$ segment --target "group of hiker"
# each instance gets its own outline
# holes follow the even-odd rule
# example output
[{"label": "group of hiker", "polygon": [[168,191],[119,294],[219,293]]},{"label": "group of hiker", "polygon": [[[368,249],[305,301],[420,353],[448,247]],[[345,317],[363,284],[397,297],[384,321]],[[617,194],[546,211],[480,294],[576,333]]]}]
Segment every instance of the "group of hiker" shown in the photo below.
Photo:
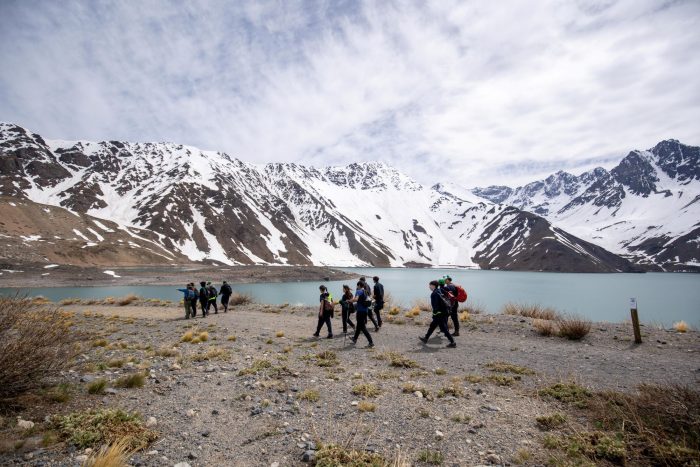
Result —
[{"label": "group of hiker", "polygon": [[205,319],[209,314],[210,310],[213,306],[214,314],[218,314],[217,298],[221,296],[221,304],[223,308],[223,312],[227,314],[228,308],[229,300],[233,292],[231,286],[224,280],[221,287],[218,292],[211,282],[201,281],[199,289],[192,283],[187,284],[186,288],[177,290],[184,293],[183,301],[185,310],[185,319],[194,318],[197,314],[197,304],[200,303],[201,315]]},{"label": "group of hiker", "polygon": [[[382,327],[381,311],[384,307],[384,287],[379,281],[379,277],[374,276],[372,288],[363,276],[356,284],[356,289],[354,295],[349,285],[344,285],[340,299],[335,301],[325,285],[320,286],[318,321],[316,331],[313,335],[319,338],[322,327],[326,325],[328,331],[327,338],[333,338],[331,318],[336,304],[340,304],[343,329],[343,334],[347,334],[348,326],[355,330],[351,340],[355,345],[361,333],[365,336],[368,342],[368,347],[374,347],[373,339],[366,326],[368,318],[373,324],[376,333]],[[434,331],[439,328],[450,343],[446,347],[453,348],[457,346],[454,337],[459,337],[459,303],[466,301],[467,297],[466,291],[460,286],[453,284],[451,276],[445,276],[441,279],[434,280],[429,283],[432,320],[425,336],[418,337],[425,345]],[[450,333],[448,323],[451,317],[453,324],[454,332]],[[352,313],[356,313],[356,324],[352,322],[351,317]]]}]

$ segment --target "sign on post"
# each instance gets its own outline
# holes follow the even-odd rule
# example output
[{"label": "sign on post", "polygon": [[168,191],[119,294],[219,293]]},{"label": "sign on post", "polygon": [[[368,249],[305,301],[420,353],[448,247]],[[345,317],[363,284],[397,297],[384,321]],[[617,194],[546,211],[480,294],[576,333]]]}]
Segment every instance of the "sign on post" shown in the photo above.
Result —
[{"label": "sign on post", "polygon": [[636,298],[632,297],[634,298],[630,298],[630,306],[632,323],[633,327],[634,337],[635,338],[634,342],[637,344],[641,344],[642,342],[641,334],[638,315],[637,302]]}]

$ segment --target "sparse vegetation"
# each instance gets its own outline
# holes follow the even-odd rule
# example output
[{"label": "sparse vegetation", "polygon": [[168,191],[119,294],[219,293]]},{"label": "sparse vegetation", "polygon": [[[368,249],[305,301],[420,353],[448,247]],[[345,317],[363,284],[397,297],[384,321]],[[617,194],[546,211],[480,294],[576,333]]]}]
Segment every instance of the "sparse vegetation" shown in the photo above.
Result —
[{"label": "sparse vegetation", "polygon": [[124,437],[108,445],[104,446],[98,451],[92,453],[84,463],[84,467],[127,467],[129,458],[135,453],[134,449],[130,447],[129,437]]},{"label": "sparse vegetation", "polygon": [[276,337],[279,338],[281,338],[285,336],[285,335],[284,331],[277,331],[276,333]]},{"label": "sparse vegetation", "polygon": [[145,380],[145,375],[141,372],[123,376],[116,380],[114,384],[115,387],[124,388],[140,388],[144,386]]},{"label": "sparse vegetation", "polygon": [[361,412],[375,412],[377,406],[373,403],[366,401],[363,400],[358,403],[358,411]]},{"label": "sparse vegetation", "polygon": [[537,423],[539,428],[543,430],[551,430],[559,427],[563,425],[566,421],[566,416],[560,413],[555,413],[553,414],[544,416],[540,416],[535,419]]},{"label": "sparse vegetation", "polygon": [[174,357],[179,355],[179,354],[178,350],[174,348],[162,347],[154,351],[154,355],[162,357]]},{"label": "sparse vegetation", "polygon": [[414,361],[409,359],[401,354],[397,352],[387,352],[385,355],[389,362],[390,366],[400,368],[416,368],[420,366]]},{"label": "sparse vegetation", "polygon": [[107,386],[107,382],[105,378],[101,378],[96,380],[89,383],[87,388],[89,394],[103,394]]},{"label": "sparse vegetation", "polygon": [[554,309],[547,307],[543,307],[536,304],[523,304],[507,303],[502,310],[503,314],[527,317],[536,319],[547,320],[555,320],[559,318],[558,313]]},{"label": "sparse vegetation", "polygon": [[255,360],[249,368],[243,369],[239,371],[239,376],[250,375],[256,374],[264,370],[268,369],[272,367],[272,363],[270,361],[263,359],[258,359],[260,360]]},{"label": "sparse vegetation", "polygon": [[591,328],[591,322],[581,317],[572,316],[557,320],[559,330],[558,334],[562,337],[572,340],[580,340],[590,332]]},{"label": "sparse vegetation", "polygon": [[62,437],[79,448],[94,447],[104,443],[111,444],[123,439],[128,449],[137,450],[145,447],[157,438],[157,433],[145,427],[138,414],[128,413],[120,409],[98,409],[52,417],[52,424]]},{"label": "sparse vegetation", "polygon": [[229,306],[235,306],[244,305],[253,303],[253,299],[251,295],[246,293],[242,294],[240,293],[234,292],[231,296],[229,300]]},{"label": "sparse vegetation", "polygon": [[339,363],[336,352],[331,351],[327,350],[319,353],[315,356],[316,362],[319,367],[330,367],[337,366]]},{"label": "sparse vegetation", "polygon": [[565,403],[573,405],[580,408],[586,407],[592,395],[590,391],[572,382],[566,383],[558,383],[540,390],[538,392],[539,396],[550,397]]},{"label": "sparse vegetation", "polygon": [[419,452],[417,457],[418,461],[431,465],[442,465],[444,461],[444,457],[442,453],[438,451],[428,450],[423,450]]},{"label": "sparse vegetation", "polygon": [[447,374],[447,373],[446,369],[439,367],[434,369],[434,373],[437,375],[443,375]]},{"label": "sparse vegetation", "polygon": [[547,337],[556,334],[556,329],[555,324],[550,320],[536,319],[531,323],[536,332],[541,335]]},{"label": "sparse vegetation", "polygon": [[448,396],[461,397],[465,394],[462,388],[456,385],[451,385],[449,386],[445,386],[440,389],[437,394],[437,398],[442,398]]},{"label": "sparse vegetation", "polygon": [[98,339],[94,341],[93,342],[92,346],[95,347],[107,347],[109,344],[107,340],[105,339]]},{"label": "sparse vegetation", "polygon": [[129,294],[129,295],[122,297],[118,298],[116,301],[117,305],[122,306],[126,306],[140,299],[139,298],[138,296],[133,294]]},{"label": "sparse vegetation", "polygon": [[531,375],[536,373],[529,368],[512,364],[506,362],[500,361],[496,362],[491,362],[486,364],[485,367],[494,372],[505,373],[509,373],[519,375]]},{"label": "sparse vegetation", "polygon": [[363,449],[352,449],[334,444],[325,444],[320,447],[316,454],[316,467],[337,467],[341,466],[364,467],[384,467],[388,464],[383,457],[378,454],[368,452]]},{"label": "sparse vegetation", "polygon": [[72,314],[53,308],[43,308],[34,304],[29,300],[16,297],[0,297],[0,399],[17,395],[31,389],[39,387],[46,378],[57,375],[68,366],[79,351],[77,343],[85,337],[70,328]]},{"label": "sparse vegetation", "polygon": [[504,375],[496,374],[486,376],[487,381],[499,386],[512,386],[516,381],[513,377]]},{"label": "sparse vegetation", "polygon": [[190,357],[192,361],[199,362],[203,361],[216,360],[228,361],[231,357],[231,352],[226,349],[218,347],[210,347],[207,351],[202,353],[198,353]]},{"label": "sparse vegetation", "polygon": [[364,397],[373,398],[378,396],[381,392],[377,386],[372,383],[364,383],[353,386],[352,391],[353,394],[358,395]]},{"label": "sparse vegetation", "polygon": [[533,456],[531,452],[527,449],[521,448],[515,454],[513,458],[513,464],[520,465],[527,464],[531,461]]},{"label": "sparse vegetation", "polygon": [[682,320],[673,324],[673,328],[675,331],[680,333],[684,333],[688,331],[688,326],[686,322]]},{"label": "sparse vegetation", "polygon": [[237,340],[237,336],[233,335],[231,335],[227,337],[227,341],[234,342]]},{"label": "sparse vegetation", "polygon": [[299,393],[298,399],[310,402],[316,402],[320,399],[320,395],[318,390],[312,389],[307,389]]},{"label": "sparse vegetation", "polygon": [[49,400],[53,402],[59,403],[63,403],[69,401],[72,397],[72,393],[71,386],[66,383],[62,383],[54,387],[53,387],[46,391],[46,395]]},{"label": "sparse vegetation", "polygon": [[481,382],[483,381],[483,377],[479,375],[469,374],[468,374],[464,376],[464,380],[472,384],[476,384]]},{"label": "sparse vegetation", "polygon": [[126,363],[125,359],[121,358],[114,358],[116,359],[112,359],[107,362],[107,366],[110,368],[122,368],[125,364]]}]

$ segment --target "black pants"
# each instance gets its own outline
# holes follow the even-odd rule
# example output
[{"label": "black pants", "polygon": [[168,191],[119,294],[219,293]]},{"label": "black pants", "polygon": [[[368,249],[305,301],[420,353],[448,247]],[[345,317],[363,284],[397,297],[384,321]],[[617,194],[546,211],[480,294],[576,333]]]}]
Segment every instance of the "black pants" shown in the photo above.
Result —
[{"label": "black pants", "polygon": [[209,310],[212,305],[216,313],[218,313],[218,309],[216,300],[215,298],[213,299],[208,300],[207,305],[207,314],[209,314]]},{"label": "black pants", "polygon": [[447,324],[447,314],[443,314],[435,315],[434,313],[432,321],[425,336],[426,339],[429,339],[434,330],[439,327],[442,333],[446,336],[450,343],[454,342],[454,340],[449,332]]},{"label": "black pants", "polygon": [[376,319],[375,319],[373,311],[371,306],[369,306],[366,314],[368,319],[372,322],[375,328],[375,330],[379,328],[379,325]]},{"label": "black pants", "polygon": [[375,302],[374,308],[374,312],[376,315],[378,326],[382,326],[382,321],[380,313],[384,306],[384,302]]},{"label": "black pants", "polygon": [[192,299],[193,300],[190,300],[191,315],[193,318],[196,314],[197,306],[197,299]]},{"label": "black pants", "polygon": [[316,331],[314,335],[319,336],[322,326],[326,323],[328,330],[328,336],[332,336],[332,327],[331,322],[332,312],[324,310],[319,316],[317,327]]},{"label": "black pants", "polygon": [[342,307],[342,317],[343,333],[347,333],[347,326],[350,325],[354,330],[355,326],[354,324],[350,318],[350,308],[349,306],[346,306]]},{"label": "black pants", "polygon": [[227,312],[230,295],[222,295],[221,298],[221,303],[223,307],[224,312]]},{"label": "black pants", "polygon": [[205,317],[208,313],[208,301],[204,300],[200,300],[200,304],[202,313],[202,316]]},{"label": "black pants", "polygon": [[459,312],[458,314],[459,303],[455,303],[452,307],[450,312],[450,316],[452,320],[455,332],[459,332],[460,327],[459,320]]},{"label": "black pants", "polygon": [[373,343],[372,338],[366,326],[368,314],[369,313],[365,312],[357,311],[356,318],[357,322],[354,335],[354,340],[357,340],[360,334],[363,333],[371,345]]}]

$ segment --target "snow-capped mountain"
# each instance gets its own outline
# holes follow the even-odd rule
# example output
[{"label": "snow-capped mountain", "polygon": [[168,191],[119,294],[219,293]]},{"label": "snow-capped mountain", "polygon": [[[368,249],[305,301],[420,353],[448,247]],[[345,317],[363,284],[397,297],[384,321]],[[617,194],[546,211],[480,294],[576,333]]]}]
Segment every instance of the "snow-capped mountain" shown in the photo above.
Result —
[{"label": "snow-capped mountain", "polygon": [[[521,210],[492,203],[468,193],[456,194],[442,186],[425,187],[386,164],[372,162],[338,167],[315,168],[294,164],[249,164],[222,153],[169,143],[84,142],[48,141],[14,124],[0,124],[0,196],[60,207],[100,219],[108,220],[121,227],[151,232],[156,242],[168,251],[193,261],[215,261],[227,264],[307,264],[341,266],[455,266],[531,270],[584,271],[627,271],[632,269],[630,262],[554,227],[542,217]],[[100,243],[91,237],[86,241]]]},{"label": "snow-capped mountain", "polygon": [[581,238],[632,259],[637,263],[660,267],[666,270],[691,270],[700,268],[700,147],[688,146],[674,140],[667,140],[646,151],[632,151],[612,170],[597,168],[577,176],[561,171],[541,180],[520,187],[494,186],[472,189],[472,193],[492,202],[506,204],[544,216],[555,225]]}]

